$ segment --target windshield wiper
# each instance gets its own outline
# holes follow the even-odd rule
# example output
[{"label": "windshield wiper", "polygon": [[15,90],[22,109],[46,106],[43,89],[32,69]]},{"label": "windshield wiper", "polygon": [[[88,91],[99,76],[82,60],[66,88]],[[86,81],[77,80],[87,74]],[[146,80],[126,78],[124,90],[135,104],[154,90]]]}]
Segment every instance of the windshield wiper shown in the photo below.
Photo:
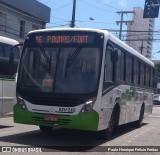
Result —
[{"label": "windshield wiper", "polygon": [[48,67],[49,76],[51,74],[51,70],[52,62],[52,52],[50,53],[49,64],[49,69]]},{"label": "windshield wiper", "polygon": [[69,67],[73,64],[80,52],[82,48],[82,46],[85,44],[81,43],[83,44],[79,44],[79,45],[75,50],[71,56],[69,53],[67,60],[65,68],[65,76],[66,78],[68,67]]},{"label": "windshield wiper", "polygon": [[51,65],[52,59],[51,61],[52,57],[52,51],[49,57],[47,56],[45,48],[41,45],[43,44],[39,44],[40,49],[45,60],[48,67],[47,67],[49,75],[51,71],[51,66],[52,64]]},{"label": "windshield wiper", "polygon": [[44,47],[43,48],[42,44],[39,44],[40,49],[47,64],[49,64],[49,59],[46,53],[46,51]]}]

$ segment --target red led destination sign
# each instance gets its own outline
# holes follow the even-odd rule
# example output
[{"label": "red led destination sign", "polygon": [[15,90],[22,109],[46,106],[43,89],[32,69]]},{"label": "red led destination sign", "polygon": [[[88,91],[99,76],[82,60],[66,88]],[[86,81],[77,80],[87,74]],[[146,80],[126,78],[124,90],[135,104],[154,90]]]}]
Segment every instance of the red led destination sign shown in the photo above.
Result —
[{"label": "red led destination sign", "polygon": [[36,43],[46,43],[51,44],[49,43],[54,44],[59,44],[63,43],[61,44],[74,43],[94,43],[95,39],[94,41],[94,35],[51,35],[45,36],[47,35],[43,36],[45,35],[36,35],[35,38]]}]

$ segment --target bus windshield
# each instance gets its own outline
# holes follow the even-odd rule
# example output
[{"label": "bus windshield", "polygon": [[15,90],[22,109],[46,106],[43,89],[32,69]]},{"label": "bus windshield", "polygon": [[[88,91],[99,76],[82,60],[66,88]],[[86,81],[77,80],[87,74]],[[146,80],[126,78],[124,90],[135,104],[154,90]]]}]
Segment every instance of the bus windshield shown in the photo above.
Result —
[{"label": "bus windshield", "polygon": [[19,85],[21,90],[32,92],[43,92],[56,93],[75,94],[79,94],[90,93],[94,92],[97,88],[99,74],[100,62],[100,48],[81,44],[71,45],[70,46],[60,45],[62,46],[46,45],[39,45],[32,47],[26,47],[25,51],[24,51],[22,59],[22,63],[19,71]]}]

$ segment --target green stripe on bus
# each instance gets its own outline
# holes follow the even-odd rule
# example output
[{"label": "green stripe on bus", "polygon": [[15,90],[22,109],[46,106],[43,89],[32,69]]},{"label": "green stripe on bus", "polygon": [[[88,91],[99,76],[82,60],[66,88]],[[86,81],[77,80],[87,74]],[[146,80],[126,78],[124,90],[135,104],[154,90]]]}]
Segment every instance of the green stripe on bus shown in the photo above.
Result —
[{"label": "green stripe on bus", "polygon": [[0,80],[7,81],[15,81],[15,79],[13,78],[0,78]]},{"label": "green stripe on bus", "polygon": [[82,113],[82,114],[66,116],[62,115],[48,115],[50,116],[57,117],[58,119],[58,121],[56,122],[45,121],[44,118],[48,114],[36,113],[30,112],[27,110],[20,107],[16,105],[14,107],[14,122],[17,123],[28,124],[32,125],[53,126],[66,128],[73,129],[85,130],[92,131],[98,131],[98,126],[99,116],[97,112],[93,111],[86,113]]}]

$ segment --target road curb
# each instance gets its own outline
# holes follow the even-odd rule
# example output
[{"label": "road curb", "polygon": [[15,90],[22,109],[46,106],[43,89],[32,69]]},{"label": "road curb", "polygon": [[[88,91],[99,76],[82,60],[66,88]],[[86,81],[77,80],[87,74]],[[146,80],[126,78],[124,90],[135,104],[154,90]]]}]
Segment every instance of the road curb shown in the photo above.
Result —
[{"label": "road curb", "polygon": [[11,117],[13,117],[13,113],[7,113],[9,114],[1,115],[0,114],[0,118]]}]

